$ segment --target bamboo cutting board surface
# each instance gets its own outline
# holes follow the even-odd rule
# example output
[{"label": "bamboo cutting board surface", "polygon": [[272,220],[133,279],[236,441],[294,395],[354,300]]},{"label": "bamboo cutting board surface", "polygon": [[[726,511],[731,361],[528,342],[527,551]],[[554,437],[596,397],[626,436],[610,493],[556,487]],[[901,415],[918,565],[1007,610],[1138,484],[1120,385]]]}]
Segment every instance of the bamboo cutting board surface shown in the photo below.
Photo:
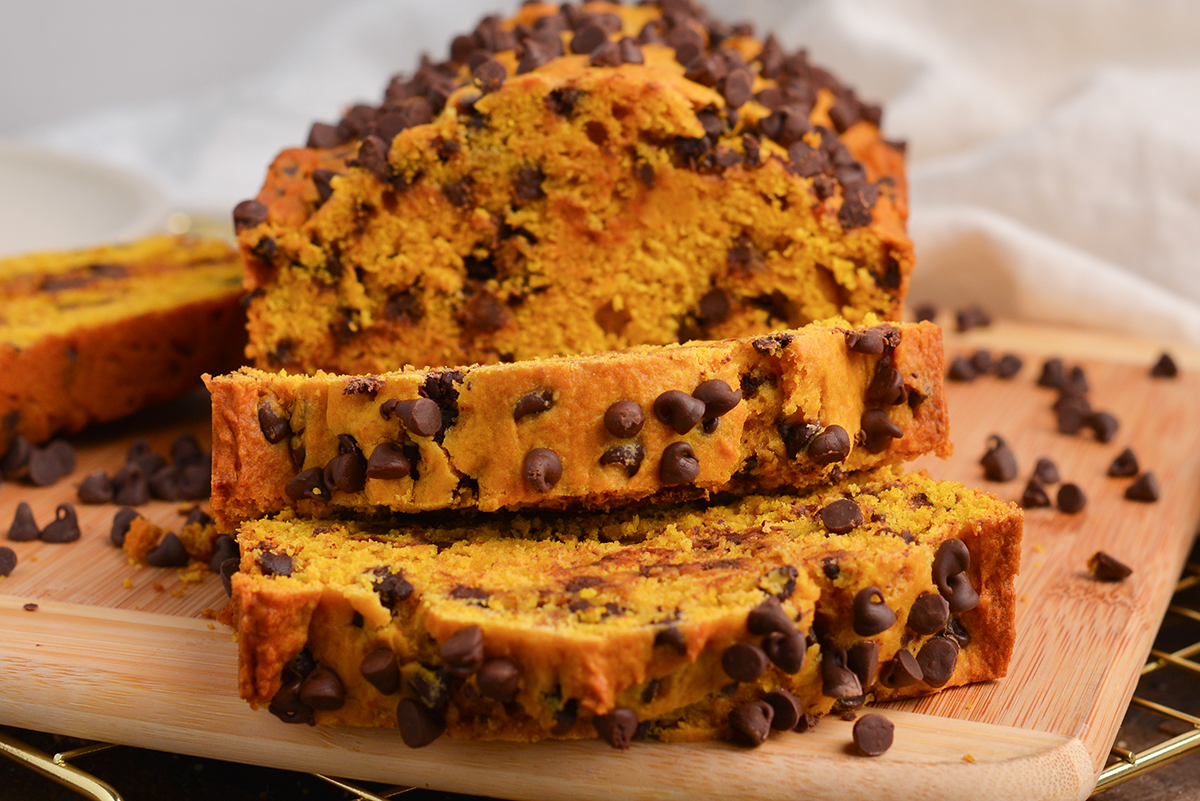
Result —
[{"label": "bamboo cutting board surface", "polygon": [[[74,544],[9,543],[21,560],[11,576],[0,581],[0,723],[151,748],[342,776],[522,799],[687,798],[1086,798],[1104,761],[1200,519],[1200,372],[1188,371],[1175,380],[1150,380],[1146,371],[1159,349],[1130,340],[999,325],[964,337],[948,337],[947,357],[982,348],[1025,355],[1025,368],[1010,382],[990,377],[948,386],[955,456],[918,462],[935,477],[956,479],[1016,500],[1038,456],[1054,458],[1064,480],[1080,484],[1090,501],[1078,516],[1045,509],[1028,511],[1018,592],[1017,645],[1008,678],[951,691],[889,706],[884,712],[896,723],[896,745],[879,759],[853,755],[849,722],[829,718],[809,734],[784,733],[752,752],[722,743],[679,745],[640,743],[622,754],[597,741],[526,745],[440,741],[418,752],[405,748],[396,732],[284,725],[265,712],[253,712],[236,697],[236,649],[228,633],[208,618],[226,602],[218,578],[210,575],[199,584],[183,585],[174,570],[132,567],[107,538],[115,506],[76,505],[84,536]],[[81,455],[76,472],[53,488],[0,484],[0,530],[6,530],[19,500],[28,501],[43,527],[88,472],[118,469],[131,439],[144,436],[162,454],[182,430],[208,440],[206,398],[195,396],[74,439]],[[1087,368],[1093,406],[1116,414],[1122,428],[1109,444],[1057,434],[1050,406],[1056,394],[1034,386],[1043,354],[1052,352]],[[1164,498],[1154,505],[1124,500],[1128,480],[1105,477],[1108,462],[1127,444],[1160,480]],[[1003,436],[1018,457],[1019,478],[1004,484],[986,483],[977,462],[991,433]],[[1100,584],[1087,577],[1086,558],[1101,548],[1135,568],[1124,583]],[[179,529],[184,506],[153,501],[140,511],[162,525]],[[1185,364],[1200,367],[1196,355],[1175,352]]]}]

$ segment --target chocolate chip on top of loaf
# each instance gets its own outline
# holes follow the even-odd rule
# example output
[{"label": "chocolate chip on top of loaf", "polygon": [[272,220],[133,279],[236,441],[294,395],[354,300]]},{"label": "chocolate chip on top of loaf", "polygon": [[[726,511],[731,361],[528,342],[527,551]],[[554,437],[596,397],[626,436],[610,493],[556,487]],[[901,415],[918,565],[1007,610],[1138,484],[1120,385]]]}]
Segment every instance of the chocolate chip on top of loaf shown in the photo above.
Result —
[{"label": "chocolate chip on top of loaf", "polygon": [[[280,518],[244,523],[238,533],[242,570],[232,576],[233,601],[226,615],[239,632],[241,695],[287,721],[399,728],[406,743],[421,747],[441,735],[527,740],[600,736],[618,749],[643,736],[679,741],[725,736],[760,744],[772,729],[812,726],[812,716],[855,709],[870,700],[903,697],[1004,675],[1014,640],[1014,579],[1020,557],[1021,513],[1015,506],[957,484],[883,471],[802,495],[750,496],[720,504],[695,503],[595,514],[480,516],[467,521],[406,519],[377,523]],[[855,526],[831,530],[822,509],[849,503],[858,509]]]},{"label": "chocolate chip on top of loaf", "polygon": [[905,229],[907,209],[903,148],[881,137],[880,112],[800,52],[786,53],[775,38],[756,39],[747,25],[727,26],[691,2],[563,5],[532,2],[507,19],[488,17],[471,33],[454,39],[447,61],[424,61],[414,74],[393,78],[380,105],[354,105],[337,124],[314,123],[306,147],[284,150],[276,159],[257,198],[239,204],[233,215],[248,268],[250,355],[259,368],[368,374],[396,367],[499,362],[650,344],[756,334],[839,315],[858,323],[869,313],[898,320],[915,257]]},{"label": "chocolate chip on top of loaf", "polygon": [[232,530],[238,522],[291,507],[313,515],[352,514],[362,517],[450,508],[481,509],[608,507],[637,502],[691,499],[730,489],[743,492],[836,481],[842,475],[949,451],[947,412],[943,395],[940,329],[930,323],[852,328],[831,324],[755,338],[643,348],[625,352],[426,371],[413,369],[364,377],[287,375],[248,370],[207,380],[213,397],[213,514],[222,530]]}]

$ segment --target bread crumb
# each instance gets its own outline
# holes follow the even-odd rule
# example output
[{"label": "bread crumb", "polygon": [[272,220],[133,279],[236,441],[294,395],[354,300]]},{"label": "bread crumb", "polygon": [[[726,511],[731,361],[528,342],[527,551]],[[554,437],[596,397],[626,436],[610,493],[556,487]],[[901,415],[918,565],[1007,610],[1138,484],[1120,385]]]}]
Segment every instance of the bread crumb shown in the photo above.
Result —
[{"label": "bread crumb", "polygon": [[39,556],[35,554],[30,556],[29,555],[28,560],[31,562],[35,562],[39,561]]},{"label": "bread crumb", "polygon": [[1045,547],[1039,543],[1034,543],[1032,548],[1035,553],[1044,553]]},{"label": "bread crumb", "polygon": [[975,764],[977,761],[976,757],[972,754],[968,753],[962,756],[962,760],[969,763]]},{"label": "bread crumb", "polygon": [[1024,603],[1028,602],[1028,596],[1024,594],[1022,594],[1019,598],[1019,602]]},{"label": "bread crumb", "polygon": [[1033,567],[1036,569],[1040,569],[1044,566],[1044,562],[1038,561],[1034,563]]},{"label": "bread crumb", "polygon": [[173,597],[178,598],[182,598],[185,594],[185,590],[182,588],[180,588],[175,590],[171,593]]},{"label": "bread crumb", "polygon": [[165,589],[164,585],[159,582],[153,582],[152,587],[156,593],[162,593]]},{"label": "bread crumb", "polygon": [[215,630],[215,624],[211,622],[207,624],[207,628],[210,630]]},{"label": "bread crumb", "polygon": [[134,584],[131,578],[127,577],[123,579],[122,586],[127,590],[133,588]]},{"label": "bread crumb", "polygon": [[205,607],[200,611],[200,615],[204,618],[211,619],[215,619],[217,615],[217,612],[211,608]]}]

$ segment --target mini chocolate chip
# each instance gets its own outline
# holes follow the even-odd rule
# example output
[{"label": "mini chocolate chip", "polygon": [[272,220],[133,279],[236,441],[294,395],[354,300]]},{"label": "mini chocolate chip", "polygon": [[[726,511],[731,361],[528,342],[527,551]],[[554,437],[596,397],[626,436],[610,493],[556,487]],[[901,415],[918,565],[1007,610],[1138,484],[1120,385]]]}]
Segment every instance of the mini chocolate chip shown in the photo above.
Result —
[{"label": "mini chocolate chip", "polygon": [[605,715],[593,717],[593,723],[600,738],[613,747],[624,751],[629,748],[638,727],[638,722],[636,714],[632,709],[618,708]]},{"label": "mini chocolate chip", "polygon": [[283,721],[289,723],[310,723],[312,719],[312,709],[299,700],[299,692],[302,682],[302,678],[294,676],[283,683],[269,704],[268,711]]},{"label": "mini chocolate chip", "polygon": [[975,608],[979,602],[978,595],[971,585],[968,575],[964,572],[952,575],[946,580],[951,592],[947,598],[951,613],[957,614]]},{"label": "mini chocolate chip", "polygon": [[127,507],[118,510],[114,516],[110,533],[110,540],[115,547],[123,547],[126,535],[133,520],[141,517],[141,514],[134,509]]},{"label": "mini chocolate chip", "polygon": [[785,673],[791,675],[799,672],[803,666],[807,650],[806,636],[799,631],[793,630],[789,632],[773,631],[764,638],[762,647],[769,660]]},{"label": "mini chocolate chip", "polygon": [[605,29],[594,23],[589,23],[575,31],[570,43],[570,51],[575,54],[589,55],[608,41],[608,33]]},{"label": "mini chocolate chip", "polygon": [[209,497],[211,493],[211,461],[209,460],[203,463],[184,465],[180,471],[178,479],[178,493],[181,498],[187,500],[198,500]]},{"label": "mini chocolate chip", "polygon": [[265,576],[279,576],[286,577],[291,575],[293,571],[293,560],[291,556],[285,553],[280,553],[269,550],[258,552],[256,559]]},{"label": "mini chocolate chip", "polygon": [[878,355],[884,353],[885,345],[882,329],[877,328],[870,328],[860,331],[849,331],[844,335],[848,349],[854,352],[869,355]]},{"label": "mini chocolate chip", "polygon": [[659,469],[659,478],[664,486],[673,486],[691,483],[699,476],[699,461],[690,445],[683,442],[678,442],[670,444],[664,449]]},{"label": "mini chocolate chip", "polygon": [[833,501],[820,510],[818,514],[822,522],[829,531],[840,534],[846,533],[863,524],[863,517],[860,507],[852,500],[844,498]]},{"label": "mini chocolate chip", "polygon": [[654,404],[654,411],[659,420],[669,425],[679,434],[685,434],[697,425],[705,417],[706,407],[705,401],[678,390],[670,390],[659,395]]},{"label": "mini chocolate chip", "polygon": [[753,634],[761,636],[774,632],[787,633],[795,631],[795,625],[791,618],[783,608],[779,599],[774,596],[770,596],[758,606],[749,612],[747,619],[747,628]]},{"label": "mini chocolate chip", "polygon": [[976,379],[978,372],[972,363],[966,358],[962,356],[957,356],[952,361],[947,373],[947,378],[953,381],[964,382],[969,382]]},{"label": "mini chocolate chip", "polygon": [[1092,429],[1097,440],[1103,443],[1107,443],[1111,441],[1119,427],[1119,422],[1111,413],[1100,411],[1088,415],[1083,424]]},{"label": "mini chocolate chip", "polygon": [[1080,395],[1085,395],[1089,392],[1089,387],[1083,367],[1076,365],[1071,368],[1070,372],[1064,382],[1063,389]]},{"label": "mini chocolate chip", "polygon": [[616,464],[624,467],[628,477],[632,478],[639,470],[644,457],[644,448],[639,444],[627,444],[610,448],[601,456],[599,463],[604,466]]},{"label": "mini chocolate chip", "polygon": [[324,666],[318,666],[305,677],[300,687],[298,695],[301,702],[314,710],[335,710],[341,708],[345,702],[345,689],[340,679],[334,671]]},{"label": "mini chocolate chip", "polygon": [[270,405],[264,402],[258,409],[258,418],[260,427],[265,439],[270,443],[275,444],[291,436],[292,432],[289,422],[279,417],[273,410]]},{"label": "mini chocolate chip", "polygon": [[766,653],[759,647],[750,643],[742,642],[735,642],[724,651],[721,662],[723,669],[734,680],[740,682],[754,681],[764,673],[769,663]]},{"label": "mini chocolate chip", "polygon": [[1002,379],[1011,379],[1019,373],[1023,366],[1023,362],[1020,357],[1013,354],[1004,354],[994,366],[994,372],[996,376]]},{"label": "mini chocolate chip", "polygon": [[324,482],[330,489],[345,493],[353,493],[360,492],[365,488],[367,461],[360,453],[342,453],[332,458],[327,464],[324,471]]},{"label": "mini chocolate chip", "polygon": [[680,628],[672,625],[661,630],[656,633],[653,646],[657,647],[661,646],[670,648],[682,655],[687,653],[687,645],[685,636]]},{"label": "mini chocolate chip", "polygon": [[610,41],[606,41],[594,50],[591,54],[588,65],[602,67],[619,67],[622,63],[621,49],[617,42]]},{"label": "mini chocolate chip", "polygon": [[419,748],[429,745],[444,733],[446,726],[444,719],[434,711],[411,699],[402,699],[397,707],[397,724],[403,741],[411,748]]},{"label": "mini chocolate chip", "polygon": [[896,617],[895,612],[885,604],[885,600],[882,592],[878,587],[870,586],[859,591],[855,597],[853,604],[854,614],[853,629],[859,636],[868,637],[885,631],[895,623]]},{"label": "mini chocolate chip", "polygon": [[48,486],[55,483],[74,469],[76,459],[74,449],[62,440],[55,440],[44,448],[33,448],[30,452],[27,468],[27,477],[35,486]]},{"label": "mini chocolate chip", "polygon": [[1084,404],[1070,403],[1064,403],[1056,412],[1056,425],[1059,432],[1070,435],[1078,433],[1085,425],[1089,419],[1090,413],[1085,400]]},{"label": "mini chocolate chip", "polygon": [[866,448],[872,453],[879,453],[886,449],[892,439],[903,437],[903,430],[888,417],[887,413],[879,409],[871,409],[864,412],[861,421],[861,428],[866,436]]},{"label": "mini chocolate chip", "polygon": [[1037,460],[1033,474],[1034,480],[1043,485],[1048,485],[1058,483],[1060,479],[1056,464],[1050,458],[1042,457]]},{"label": "mini chocolate chip", "polygon": [[522,397],[514,406],[513,415],[514,421],[518,421],[527,416],[539,414],[551,408],[553,404],[553,392],[548,390],[530,392]]},{"label": "mini chocolate chip", "polygon": [[1143,502],[1156,502],[1160,498],[1161,490],[1158,482],[1153,472],[1145,472],[1132,484],[1126,488],[1124,495],[1126,499]]},{"label": "mini chocolate chip", "polygon": [[391,695],[399,691],[401,676],[396,655],[390,648],[382,647],[373,651],[364,658],[361,664],[360,670],[362,677],[384,695]]},{"label": "mini chocolate chip", "polygon": [[5,577],[10,575],[17,565],[18,561],[15,551],[6,546],[0,546],[0,577]]},{"label": "mini chocolate chip", "polygon": [[399,479],[409,476],[411,471],[411,464],[405,455],[401,446],[391,442],[382,442],[375,448],[367,462],[365,474],[366,478],[377,479]]},{"label": "mini chocolate chip", "polygon": [[1137,475],[1140,469],[1136,456],[1130,448],[1126,448],[1115,458],[1108,468],[1107,475],[1113,477],[1129,477]]},{"label": "mini chocolate chip", "polygon": [[978,374],[985,374],[990,371],[993,365],[992,355],[989,351],[982,349],[975,352],[970,358],[970,362]]},{"label": "mini chocolate chip", "polygon": [[906,626],[918,634],[929,635],[944,630],[950,618],[950,610],[948,602],[940,594],[930,593],[922,593],[914,603],[909,613]]},{"label": "mini chocolate chip", "polygon": [[1052,505],[1046,489],[1035,479],[1029,480],[1022,494],[1020,501],[1020,506],[1027,509],[1032,508],[1044,508]]},{"label": "mini chocolate chip", "polygon": [[867,389],[865,397],[868,401],[885,405],[895,405],[905,402],[907,395],[903,377],[900,372],[893,367],[885,365],[881,362],[880,366]]},{"label": "mini chocolate chip", "polygon": [[145,558],[146,562],[152,566],[162,568],[187,566],[189,559],[189,555],[181,540],[174,532],[167,532],[158,545],[146,553]]},{"label": "mini chocolate chip", "polygon": [[59,544],[74,542],[80,538],[81,534],[75,510],[72,504],[65,503],[57,506],[56,511],[56,519],[48,524],[40,533],[40,538],[43,542]]},{"label": "mini chocolate chip", "polygon": [[561,478],[563,468],[561,460],[555,452],[546,448],[533,448],[527,454],[524,460],[523,471],[527,484],[535,491],[541,493],[549,492],[558,482]]},{"label": "mini chocolate chip", "polygon": [[519,687],[520,671],[512,660],[502,657],[494,657],[483,663],[476,678],[479,689],[483,695],[504,703],[512,702],[515,698]]},{"label": "mini chocolate chip", "polygon": [[773,709],[773,717],[771,721],[771,728],[777,730],[787,730],[796,727],[805,715],[801,702],[790,691],[781,688],[768,693],[763,697],[762,701],[768,704]]},{"label": "mini chocolate chip", "polygon": [[894,724],[881,714],[872,713],[863,716],[855,724],[852,730],[852,737],[856,746],[863,755],[873,757],[882,755],[892,746],[894,735]]},{"label": "mini chocolate chip", "polygon": [[450,637],[440,646],[439,653],[448,671],[454,676],[465,677],[479,670],[484,658],[482,628],[478,625],[471,625],[462,629]]},{"label": "mini chocolate chip", "polygon": [[170,447],[170,456],[172,463],[177,465],[190,464],[203,460],[204,452],[195,436],[190,433],[183,433],[178,436]]},{"label": "mini chocolate chip", "polygon": [[613,436],[619,438],[631,438],[641,432],[645,422],[645,415],[640,405],[631,400],[622,400],[614,403],[606,410],[604,417],[604,424],[607,431]]},{"label": "mini chocolate chip", "polygon": [[984,467],[985,477],[989,480],[1001,482],[1006,482],[1015,478],[1018,472],[1015,457],[1003,439],[996,435],[988,437],[988,448],[979,463]]},{"label": "mini chocolate chip", "polygon": [[865,692],[874,686],[878,672],[880,647],[878,643],[869,640],[856,643],[848,650],[847,659],[847,667],[858,677]]},{"label": "mini chocolate chip", "polygon": [[830,646],[822,653],[822,691],[824,695],[836,699],[844,699],[860,697],[864,694],[861,683],[856,674],[847,667],[847,654],[844,648],[837,646]]},{"label": "mini chocolate chip", "polygon": [[240,549],[235,539],[229,535],[221,534],[216,537],[213,543],[213,554],[209,562],[210,572],[219,573],[222,565],[227,559],[240,559]]},{"label": "mini chocolate chip", "polygon": [[971,563],[969,550],[963,541],[956,538],[951,538],[942,542],[936,551],[932,566],[932,578],[942,596],[948,599],[953,591],[948,582],[950,576],[962,573],[969,569]]},{"label": "mini chocolate chip", "polygon": [[561,41],[556,46],[552,42],[536,38],[526,38],[522,44],[523,51],[517,69],[517,74],[521,75],[537,69],[553,60],[559,53],[561,49]]},{"label": "mini chocolate chip", "polygon": [[735,734],[735,739],[740,743],[754,747],[758,746],[765,742],[773,726],[774,707],[764,700],[739,704],[730,711],[728,719],[731,728]]},{"label": "mini chocolate chip", "polygon": [[1064,512],[1073,514],[1082,511],[1086,505],[1087,499],[1081,488],[1077,485],[1073,483],[1065,483],[1059,489],[1057,495],[1057,505],[1060,510]]},{"label": "mini chocolate chip", "polygon": [[1174,360],[1168,353],[1164,352],[1150,370],[1150,376],[1158,378],[1174,378],[1178,376],[1178,368]]},{"label": "mini chocolate chip", "polygon": [[1043,362],[1041,373],[1037,381],[1038,386],[1054,388],[1061,388],[1065,382],[1065,372],[1064,365],[1061,359],[1057,358],[1049,358]]},{"label": "mini chocolate chip", "polygon": [[1096,580],[1109,582],[1122,581],[1133,573],[1132,569],[1110,555],[1102,551],[1097,551],[1087,562],[1088,569]]},{"label": "mini chocolate chip", "polygon": [[738,109],[751,98],[754,79],[753,73],[749,69],[739,68],[729,72],[722,85],[722,94],[726,101],[727,108]]},{"label": "mini chocolate chip", "polygon": [[880,674],[880,681],[884,686],[895,689],[906,687],[919,683],[925,678],[922,669],[916,658],[906,650],[900,650],[892,660],[885,664]]},{"label": "mini chocolate chip", "polygon": [[743,395],[741,388],[734,390],[724,381],[720,379],[711,379],[700,384],[692,394],[694,398],[705,404],[703,419],[712,419],[720,417],[732,410],[741,402]]},{"label": "mini chocolate chip", "polygon": [[950,679],[955,667],[960,649],[956,641],[940,636],[927,641],[917,655],[916,661],[920,666],[923,676],[923,680],[928,686],[936,688],[944,686]]},{"label": "mini chocolate chip", "polygon": [[979,327],[987,327],[992,323],[990,315],[980,306],[971,306],[956,312],[956,316],[957,330],[961,333]]},{"label": "mini chocolate chip", "polygon": [[[179,487],[180,467],[165,465],[150,476],[147,484],[152,495],[158,499],[174,501],[181,498]],[[125,497],[129,497],[127,492]]]},{"label": "mini chocolate chip", "polygon": [[818,422],[807,422],[797,425],[792,425],[785,422],[779,422],[778,427],[784,441],[785,448],[789,458],[795,459],[808,448],[822,430]]},{"label": "mini chocolate chip", "polygon": [[269,213],[268,208],[263,203],[252,199],[239,202],[233,209],[233,220],[235,231],[240,233],[243,229],[255,227],[268,221]]},{"label": "mini chocolate chip", "polygon": [[221,563],[219,572],[222,584],[227,597],[232,597],[232,575],[239,571],[240,559],[230,558]]},{"label": "mini chocolate chip", "polygon": [[327,502],[330,497],[330,491],[325,482],[324,469],[315,467],[300,472],[286,483],[285,492],[288,497],[298,501],[306,499]]},{"label": "mini chocolate chip", "polygon": [[78,497],[81,502],[91,504],[107,503],[112,501],[114,492],[111,480],[105,471],[101,470],[87,476],[80,484],[78,488]]},{"label": "mini chocolate chip", "polygon": [[419,398],[411,400],[391,400],[384,403],[380,410],[384,419],[390,419],[392,414],[397,415],[407,430],[414,435],[425,437],[433,436],[441,430],[443,419],[441,410],[436,402],[428,398]]},{"label": "mini chocolate chip", "polygon": [[618,41],[619,52],[623,62],[633,64],[644,64],[644,55],[641,48],[633,37],[625,36]]},{"label": "mini chocolate chip", "polygon": [[851,440],[845,429],[838,425],[830,425],[813,438],[808,448],[808,457],[816,464],[823,466],[843,461],[849,456],[851,449]]}]

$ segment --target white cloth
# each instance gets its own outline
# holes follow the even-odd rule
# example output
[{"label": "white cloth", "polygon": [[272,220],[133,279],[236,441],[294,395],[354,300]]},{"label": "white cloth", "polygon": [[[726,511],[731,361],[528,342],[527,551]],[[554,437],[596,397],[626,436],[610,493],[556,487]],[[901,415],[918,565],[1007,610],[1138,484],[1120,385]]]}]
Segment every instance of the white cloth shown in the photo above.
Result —
[{"label": "white cloth", "polygon": [[[751,19],[761,31],[773,28],[786,48],[807,47],[814,61],[828,66],[866,99],[885,103],[884,133],[909,141],[911,231],[919,257],[910,302],[929,301],[950,309],[976,302],[1001,315],[1106,328],[1200,343],[1200,46],[1200,5],[1183,0],[1010,0],[1001,4],[987,0],[714,0],[708,7],[727,20]],[[443,0],[439,3],[374,0],[346,6],[301,38],[271,70],[197,96],[154,106],[115,109],[30,133],[25,139],[134,169],[157,180],[179,208],[224,215],[238,200],[255,195],[268,162],[283,145],[302,143],[312,119],[334,121],[353,100],[377,102],[391,73],[412,68],[423,49],[441,58],[452,35],[469,29],[480,16],[516,0]]]}]

